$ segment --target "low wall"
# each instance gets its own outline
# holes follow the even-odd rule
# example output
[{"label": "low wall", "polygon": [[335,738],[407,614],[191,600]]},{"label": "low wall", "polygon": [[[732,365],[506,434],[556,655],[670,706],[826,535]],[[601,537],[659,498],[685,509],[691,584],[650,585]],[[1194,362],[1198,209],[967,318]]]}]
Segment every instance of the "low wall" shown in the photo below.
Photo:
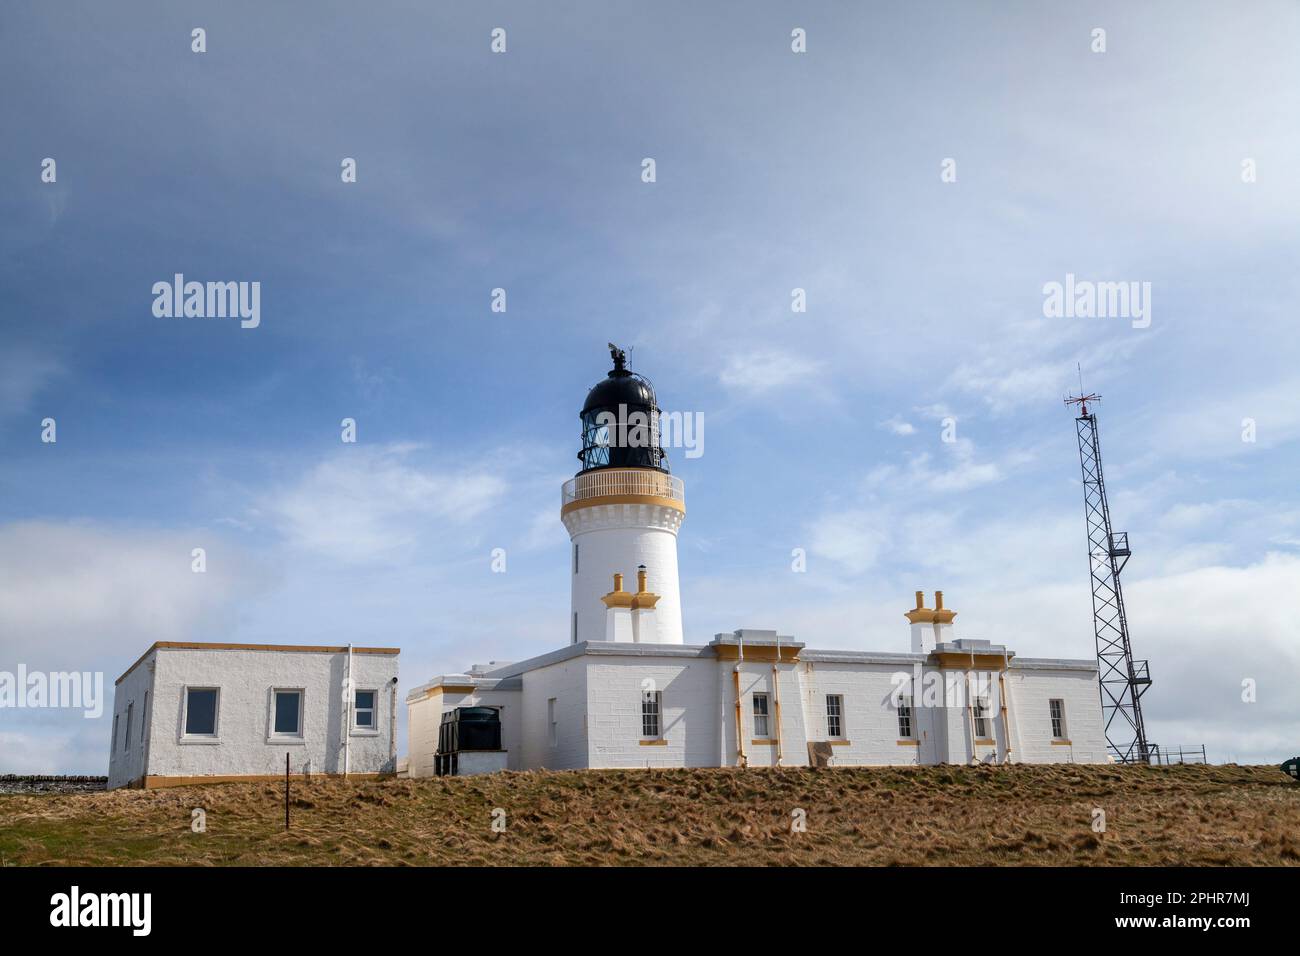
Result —
[{"label": "low wall", "polygon": [[7,774],[0,776],[0,794],[63,793],[91,792],[105,790],[107,785],[107,776],[29,775],[19,775]]}]

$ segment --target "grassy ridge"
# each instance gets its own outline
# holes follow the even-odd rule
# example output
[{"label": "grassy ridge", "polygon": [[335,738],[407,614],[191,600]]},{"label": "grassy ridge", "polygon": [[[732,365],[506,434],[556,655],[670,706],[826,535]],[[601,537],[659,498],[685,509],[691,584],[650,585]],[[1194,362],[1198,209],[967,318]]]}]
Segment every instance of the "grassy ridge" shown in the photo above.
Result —
[{"label": "grassy ridge", "polygon": [[[1274,767],[1013,766],[966,767],[715,770],[543,771],[451,779],[366,781],[294,780],[291,831],[284,832],[282,785],[229,784],[156,791],[0,796],[0,863],[7,865],[664,865],[1025,865],[1300,865],[1300,788]],[[206,809],[207,833],[191,833],[191,809]],[[791,833],[792,810],[806,810],[807,832]],[[1091,828],[1094,807],[1105,810],[1107,831],[1097,835]],[[505,810],[506,832],[492,831],[493,809]]]}]

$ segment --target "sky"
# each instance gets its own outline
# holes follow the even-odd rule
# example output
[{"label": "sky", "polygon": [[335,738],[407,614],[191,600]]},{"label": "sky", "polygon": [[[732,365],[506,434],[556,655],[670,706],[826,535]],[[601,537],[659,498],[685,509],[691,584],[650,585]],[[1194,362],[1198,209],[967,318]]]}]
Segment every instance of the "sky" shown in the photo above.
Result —
[{"label": "sky", "polygon": [[[1142,702],[1153,742],[1206,747],[1211,761],[1277,762],[1295,755],[1300,711],[1300,338],[1295,334],[1300,283],[1300,9],[1291,3],[596,3],[380,3],[367,4],[9,3],[0,23],[0,671],[103,671],[107,688],[155,640],[400,646],[404,687],[481,662],[520,660],[568,643],[569,581],[558,489],[577,470],[578,410],[617,341],[656,387],[662,408],[703,418],[702,455],[667,450],[689,508],[678,542],[686,642],[742,627],[776,628],[811,647],[905,652],[912,591],[943,589],[959,635],[1005,644],[1022,656],[1090,658],[1094,652],[1076,425],[1062,397],[1081,386],[1104,397],[1096,406],[1112,515],[1135,552],[1123,577],[1135,656],[1150,659],[1154,683]],[[69,709],[0,710],[0,773],[106,773],[110,706],[98,720]],[[260,323],[154,315],[153,283],[187,280],[260,282]],[[1148,319],[1046,315],[1044,286],[1067,279],[1150,284]],[[356,420],[357,442],[341,442],[342,419]]]}]

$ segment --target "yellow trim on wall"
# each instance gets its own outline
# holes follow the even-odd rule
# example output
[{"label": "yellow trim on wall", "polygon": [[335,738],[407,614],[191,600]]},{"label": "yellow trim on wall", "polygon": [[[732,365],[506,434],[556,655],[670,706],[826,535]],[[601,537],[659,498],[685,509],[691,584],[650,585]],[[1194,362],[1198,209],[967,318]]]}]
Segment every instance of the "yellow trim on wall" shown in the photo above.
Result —
[{"label": "yellow trim on wall", "polygon": [[1067,746],[1072,746],[1072,741],[1068,739],[1054,739],[1051,741],[1052,745]]},{"label": "yellow trim on wall", "polygon": [[[147,776],[128,787],[134,789],[154,789],[211,784],[281,782],[285,779],[284,773],[273,775],[218,775],[196,776]],[[336,773],[307,775],[299,773],[291,775],[291,782],[302,782],[317,778],[340,778],[345,775]],[[364,780],[385,778],[396,776],[391,773],[371,773],[350,773],[345,776],[350,780]]]},{"label": "yellow trim on wall", "polygon": [[751,745],[777,745],[778,741],[774,738],[755,738],[751,740]]},{"label": "yellow trim on wall", "polygon": [[657,739],[643,739],[638,742],[642,746],[666,746],[668,742],[663,738],[659,738]]},{"label": "yellow trim on wall", "polygon": [[844,739],[834,739],[827,742],[832,746],[851,746],[851,741]]},{"label": "yellow trim on wall", "polygon": [[635,504],[656,505],[670,508],[678,511],[684,515],[686,510],[683,502],[674,499],[656,495],[634,494],[609,495],[596,496],[574,500],[563,505],[561,511],[561,517],[579,509],[604,505]]},{"label": "yellow trim on wall", "polygon": [[[777,649],[775,645],[746,645],[744,649],[744,662],[756,662],[771,663],[775,661],[777,656]],[[713,644],[712,646],[718,659],[732,661],[739,660],[740,654],[739,644]],[[780,648],[780,663],[799,663],[799,648],[782,644]]]},{"label": "yellow trim on wall", "polygon": [[903,739],[898,739],[895,743],[899,746],[919,747],[919,740]]},{"label": "yellow trim on wall", "polygon": [[1001,654],[974,654],[955,652],[934,652],[932,656],[937,666],[943,668],[987,670],[1001,672],[1006,668],[1010,654],[1005,657]]},{"label": "yellow trim on wall", "polygon": [[974,742],[978,745],[996,746],[996,740],[993,738],[977,738]]}]

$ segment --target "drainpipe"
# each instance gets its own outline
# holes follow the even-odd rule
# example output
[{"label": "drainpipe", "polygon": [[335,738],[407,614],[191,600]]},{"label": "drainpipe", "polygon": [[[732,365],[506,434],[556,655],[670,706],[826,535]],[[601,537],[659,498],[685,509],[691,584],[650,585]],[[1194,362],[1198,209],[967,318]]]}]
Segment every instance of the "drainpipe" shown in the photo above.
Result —
[{"label": "drainpipe", "polygon": [[1004,667],[999,676],[999,683],[1001,702],[1001,711],[1005,743],[1005,751],[1004,762],[1011,763],[1012,743],[1009,716],[1009,703],[1007,695],[1007,689],[1008,685],[1005,679],[1006,671],[1009,666],[1009,658],[1004,647]]},{"label": "drainpipe", "polygon": [[775,765],[780,767],[782,759],[781,734],[781,711],[779,693],[779,665],[781,653],[780,642],[778,633],[776,647],[776,658],[772,666],[774,711],[776,748],[775,755]]},{"label": "drainpipe", "polygon": [[743,660],[743,638],[738,635],[739,647],[739,655],[737,663],[733,669],[733,680],[735,692],[735,725],[737,740],[737,748],[738,766],[747,768],[747,758],[743,742],[743,727],[742,698],[740,677]]},{"label": "drainpipe", "polygon": [[145,732],[140,780],[141,789],[143,790],[149,774],[149,765],[152,737],[152,711],[156,709],[156,668],[157,654],[148,665],[150,675],[150,684],[142,719],[145,724]]},{"label": "drainpipe", "polygon": [[970,673],[968,670],[965,675],[966,702],[971,734],[971,746],[968,764],[975,762],[977,750],[976,741],[978,737],[974,714],[974,707],[975,699],[971,696]]},{"label": "drainpipe", "polygon": [[345,699],[343,711],[344,757],[344,774],[345,780],[350,772],[350,733],[351,711],[353,702],[352,679],[352,662],[353,646],[350,642],[348,646],[345,683],[344,681]]},{"label": "drainpipe", "polygon": [[396,774],[397,768],[396,737],[397,713],[397,702],[398,678],[394,677],[391,682],[390,719],[390,761],[393,773]]}]

